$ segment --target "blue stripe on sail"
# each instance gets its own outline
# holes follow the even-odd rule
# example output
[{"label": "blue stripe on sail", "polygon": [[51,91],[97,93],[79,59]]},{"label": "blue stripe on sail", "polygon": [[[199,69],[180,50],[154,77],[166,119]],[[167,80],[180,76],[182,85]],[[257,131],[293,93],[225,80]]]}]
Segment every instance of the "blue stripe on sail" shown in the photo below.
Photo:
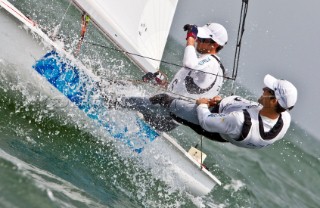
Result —
[{"label": "blue stripe on sail", "polygon": [[141,119],[137,116],[136,120],[136,124],[139,130],[133,134],[128,135],[128,126],[121,127],[112,121],[106,121],[102,119],[108,110],[104,105],[103,98],[99,96],[99,99],[96,98],[99,92],[94,81],[88,76],[80,73],[79,69],[68,60],[62,59],[56,51],[50,51],[38,61],[36,63],[33,67],[36,71],[44,77],[71,101],[77,105],[79,109],[85,112],[88,117],[95,120],[109,132],[112,137],[122,141],[136,152],[138,153],[142,152],[145,144],[154,140],[159,134]]}]

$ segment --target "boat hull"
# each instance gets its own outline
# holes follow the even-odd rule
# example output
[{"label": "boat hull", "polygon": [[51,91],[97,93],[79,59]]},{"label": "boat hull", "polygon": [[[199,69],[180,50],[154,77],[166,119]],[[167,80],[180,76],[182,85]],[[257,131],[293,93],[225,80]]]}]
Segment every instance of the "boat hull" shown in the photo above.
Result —
[{"label": "boat hull", "polygon": [[[141,161],[145,163],[149,162],[151,167],[159,162],[159,166],[165,166],[167,174],[163,174],[161,179],[179,189],[186,190],[194,195],[204,195],[209,193],[216,184],[221,184],[221,182],[205,169],[202,169],[200,164],[187,153],[175,140],[165,133],[157,132],[152,128],[142,119],[138,115],[134,114],[134,118],[135,128],[123,126],[119,126],[117,122],[106,118],[108,110],[105,106],[103,97],[99,97],[99,89],[96,84],[99,79],[83,70],[84,66],[50,39],[34,24],[26,18],[19,19],[12,14],[1,8],[0,13],[0,18],[3,22],[0,28],[0,35],[1,45],[8,49],[0,51],[0,58],[20,67],[22,76],[26,79],[35,82],[44,80],[47,84],[47,87],[38,87],[39,92],[45,90],[47,94],[62,94],[77,106],[79,115],[85,114],[88,118],[99,126],[105,129],[107,133],[114,138],[123,142],[136,153],[137,157],[141,157]],[[7,1],[1,0],[0,3],[5,8],[3,3]],[[15,9],[12,5],[8,10]],[[160,176],[155,172],[155,177]]]}]

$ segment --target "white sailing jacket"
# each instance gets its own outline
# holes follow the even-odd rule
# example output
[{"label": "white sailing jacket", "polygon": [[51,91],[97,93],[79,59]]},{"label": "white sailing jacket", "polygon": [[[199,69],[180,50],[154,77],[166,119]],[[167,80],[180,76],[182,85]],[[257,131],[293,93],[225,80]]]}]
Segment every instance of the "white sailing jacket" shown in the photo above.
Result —
[{"label": "white sailing jacket", "polygon": [[223,75],[223,70],[220,66],[219,59],[216,55],[214,58],[211,54],[201,55],[198,59],[195,47],[190,45],[185,48],[183,63],[184,67],[179,70],[175,75],[168,87],[168,90],[172,93],[175,98],[180,96],[196,99],[204,97],[213,97],[219,94],[220,89],[222,86],[224,80]]},{"label": "white sailing jacket", "polygon": [[291,118],[290,114],[287,111],[282,113],[277,119],[271,119],[259,115],[259,112],[263,106],[255,102],[249,101],[237,96],[231,96],[222,100],[219,107],[219,113],[211,113],[206,105],[202,104],[197,107],[197,112],[200,125],[207,131],[220,133],[221,137],[237,146],[249,148],[260,148],[268,146],[278,140],[282,139],[290,126]]}]

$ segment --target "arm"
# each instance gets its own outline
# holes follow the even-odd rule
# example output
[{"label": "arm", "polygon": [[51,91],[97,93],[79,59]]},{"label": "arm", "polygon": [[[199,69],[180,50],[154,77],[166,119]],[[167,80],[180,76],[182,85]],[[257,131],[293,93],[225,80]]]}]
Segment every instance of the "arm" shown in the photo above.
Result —
[{"label": "arm", "polygon": [[192,38],[194,37],[189,37],[187,38],[187,42],[186,46],[189,46],[190,45],[195,47],[196,39]]},{"label": "arm", "polygon": [[185,50],[184,54],[183,65],[188,68],[194,68],[198,63],[198,59],[195,48],[195,44],[197,36],[198,30],[196,25],[186,24],[184,27],[184,31],[187,31],[187,35],[186,39],[187,41]]},{"label": "arm", "polygon": [[202,128],[210,132],[215,132],[223,134],[227,134],[231,137],[235,138],[239,137],[240,134],[242,129],[244,118],[243,114],[241,111],[237,112],[233,112],[228,114],[216,113],[211,113],[208,108],[207,104],[201,103],[197,108],[197,113],[199,122]]},{"label": "arm", "polygon": [[196,100],[196,104],[198,105],[202,104],[206,104],[210,107],[212,107],[220,103],[222,99],[222,97],[218,95],[216,96],[215,96],[211,99],[203,98],[199,98],[201,99]]},{"label": "arm", "polygon": [[[183,62],[183,66],[188,68],[193,69],[197,66],[198,62],[198,59],[195,48],[193,45],[187,45],[186,49],[185,47]],[[194,39],[191,37],[187,38],[190,39]]]}]

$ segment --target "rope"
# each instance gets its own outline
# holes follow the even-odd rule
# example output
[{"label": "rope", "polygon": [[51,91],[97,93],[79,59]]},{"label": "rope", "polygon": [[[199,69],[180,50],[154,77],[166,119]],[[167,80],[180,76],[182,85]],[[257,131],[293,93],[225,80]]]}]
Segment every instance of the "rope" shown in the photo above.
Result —
[{"label": "rope", "polygon": [[67,13],[72,3],[71,0],[61,20],[59,24],[60,25],[63,21],[64,20]]},{"label": "rope", "polygon": [[201,153],[200,158],[201,158],[200,161],[200,168],[202,171],[203,168],[203,164],[202,166],[203,157],[202,159],[203,154],[202,151],[203,153],[202,149],[203,135],[201,135],[201,139],[200,148]]},{"label": "rope", "polygon": [[145,56],[138,54],[133,53],[126,51],[104,45],[92,42],[86,41],[86,43],[96,46],[112,50],[120,52],[131,55],[136,56],[143,58],[148,59],[162,63],[178,67],[184,67],[188,69],[189,69],[203,73],[205,73],[213,75],[220,77],[222,77],[226,79],[230,79],[233,80],[233,78],[231,77],[226,76],[213,73],[208,72],[204,72],[200,70],[195,69],[183,66],[183,65],[176,64],[171,62],[167,62],[167,61],[156,59],[151,57]]},{"label": "rope", "polygon": [[74,56],[77,57],[79,55],[81,48],[84,38],[85,34],[87,30],[87,27],[90,21],[90,19],[89,15],[88,15],[84,12],[81,17],[81,25],[80,38],[78,42],[78,45],[74,53]]},{"label": "rope", "polygon": [[55,39],[60,29],[62,23],[65,18],[66,15],[72,3],[71,4],[71,0],[63,16],[62,17],[60,23],[54,28],[51,38],[52,36],[53,41]]}]

